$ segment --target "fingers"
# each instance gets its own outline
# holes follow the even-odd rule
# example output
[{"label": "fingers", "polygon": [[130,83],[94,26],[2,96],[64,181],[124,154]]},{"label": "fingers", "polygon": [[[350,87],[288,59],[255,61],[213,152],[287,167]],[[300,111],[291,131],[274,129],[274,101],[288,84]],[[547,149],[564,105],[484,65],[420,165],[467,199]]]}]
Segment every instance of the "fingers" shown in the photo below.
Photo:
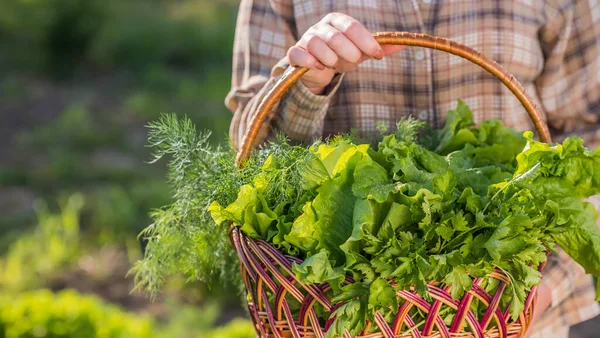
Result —
[{"label": "fingers", "polygon": [[337,54],[339,58],[351,63],[357,63],[361,58],[363,54],[361,50],[345,35],[341,32],[335,28],[329,25],[324,25],[322,28],[322,32],[325,41],[332,50]]},{"label": "fingers", "polygon": [[306,34],[303,36],[298,45],[300,47],[304,49],[310,53],[319,61],[323,64],[328,67],[335,67],[339,59],[338,54],[324,41],[323,32],[321,31],[315,31],[315,32]]},{"label": "fingers", "polygon": [[325,17],[325,21],[342,33],[358,48],[365,54],[376,58],[381,60],[384,56],[384,52],[379,44],[372,35],[362,24],[352,17],[339,13],[332,13]]},{"label": "fingers", "polygon": [[402,45],[383,45],[382,48],[384,52],[385,56],[387,56],[393,54],[402,50],[408,46]]},{"label": "fingers", "polygon": [[293,46],[288,52],[288,58],[290,65],[294,66],[298,66],[311,69],[315,68],[319,70],[325,69],[325,66],[320,62],[310,53],[301,47],[297,46]]},{"label": "fingers", "polygon": [[297,44],[288,51],[289,60],[292,65],[321,70],[328,68],[340,71],[356,68],[360,63],[370,58],[382,59],[384,56],[392,54],[406,47],[403,46],[380,46],[371,33],[357,20],[347,15],[340,13],[331,13],[318,23],[308,29]]}]

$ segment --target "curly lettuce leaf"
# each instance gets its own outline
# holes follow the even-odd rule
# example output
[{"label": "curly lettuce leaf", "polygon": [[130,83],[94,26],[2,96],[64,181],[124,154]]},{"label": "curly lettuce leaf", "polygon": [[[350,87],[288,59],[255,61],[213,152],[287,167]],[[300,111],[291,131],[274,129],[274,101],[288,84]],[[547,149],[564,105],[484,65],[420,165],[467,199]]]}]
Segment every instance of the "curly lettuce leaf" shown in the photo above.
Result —
[{"label": "curly lettuce leaf", "polygon": [[326,252],[323,251],[311,256],[301,264],[293,263],[292,270],[300,281],[304,283],[322,283],[327,282],[336,290],[338,291],[345,277],[345,273],[344,269],[340,267],[334,268],[332,265]]},{"label": "curly lettuce leaf", "polygon": [[[600,276],[600,231],[596,223],[596,220],[598,216],[595,207],[589,203],[585,203],[584,210],[572,219],[573,221],[570,226],[563,230],[552,234],[558,245],[571,257],[585,269],[586,273],[591,274],[596,276]],[[596,296],[600,297],[600,294]]]},{"label": "curly lettuce leaf", "polygon": [[253,238],[266,239],[273,224],[277,222],[278,216],[275,212],[270,209],[264,196],[261,190],[256,188],[251,185],[245,185],[241,187],[236,201],[224,208],[219,203],[214,202],[209,206],[208,210],[216,224],[221,224],[226,221],[231,221],[235,224],[240,225],[242,230],[247,234]]},{"label": "curly lettuce leaf", "polygon": [[600,147],[595,151],[589,150],[583,146],[583,140],[577,137],[569,137],[562,144],[550,145],[533,140],[533,133],[526,131],[525,136],[528,142],[526,147],[522,153],[517,156],[518,167],[514,175],[518,175],[527,172],[537,165],[537,177],[541,177],[540,182],[543,178],[550,177],[555,177],[560,179],[559,184],[567,187],[572,190],[577,197],[586,198],[600,193]]}]

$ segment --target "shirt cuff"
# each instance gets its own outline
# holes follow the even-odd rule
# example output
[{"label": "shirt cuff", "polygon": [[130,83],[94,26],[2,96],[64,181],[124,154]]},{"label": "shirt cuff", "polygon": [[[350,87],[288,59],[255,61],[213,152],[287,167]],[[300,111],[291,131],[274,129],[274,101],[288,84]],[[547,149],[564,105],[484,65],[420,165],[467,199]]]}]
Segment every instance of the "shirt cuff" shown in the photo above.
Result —
[{"label": "shirt cuff", "polygon": [[[331,82],[325,89],[323,94],[318,95],[313,93],[300,81],[295,82],[282,97],[276,109],[277,110],[273,121],[277,128],[284,131],[290,139],[300,141],[309,141],[322,136],[325,118],[331,98],[335,95],[340,85],[344,75],[343,72],[335,75]],[[277,77],[281,76],[290,67],[287,62],[287,58],[283,58],[273,69],[272,76]]]},{"label": "shirt cuff", "polygon": [[315,94],[312,92],[299,80],[292,85],[288,91],[288,96],[296,98],[297,101],[302,104],[303,108],[316,111],[322,109],[324,105],[329,103],[330,99],[336,92],[340,84],[343,77],[343,73],[337,73],[334,77],[328,86],[327,86],[322,94]]}]

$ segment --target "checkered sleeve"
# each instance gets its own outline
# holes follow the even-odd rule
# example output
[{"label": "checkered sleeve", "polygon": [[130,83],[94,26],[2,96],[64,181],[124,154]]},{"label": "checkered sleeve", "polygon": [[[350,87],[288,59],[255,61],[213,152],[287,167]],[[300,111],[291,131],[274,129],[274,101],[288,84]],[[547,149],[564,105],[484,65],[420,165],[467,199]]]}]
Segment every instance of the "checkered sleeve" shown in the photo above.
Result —
[{"label": "checkered sleeve", "polygon": [[[288,49],[295,44],[297,40],[292,1],[254,0],[241,0],[235,34],[233,64],[232,87],[224,103],[234,114],[230,127],[230,136],[233,144],[238,147],[261,101],[289,66],[286,55]],[[281,130],[293,140],[307,140],[321,134],[330,96],[334,94],[337,87],[334,82],[326,95],[314,95],[300,83],[295,83],[274,109],[258,134],[254,145],[260,144],[273,135],[274,129]]]},{"label": "checkered sleeve", "polygon": [[558,140],[568,135],[575,134],[583,138],[590,144],[597,144],[600,139],[600,64],[600,2],[589,0],[555,0],[548,3],[555,3],[546,7],[545,15],[547,19],[546,23],[539,31],[540,44],[544,55],[544,64],[543,71],[537,79],[536,86],[550,125],[556,132]]},{"label": "checkered sleeve", "polygon": [[331,98],[335,93],[340,85],[343,74],[337,74],[329,85],[325,89],[324,95],[315,95],[299,81],[292,85],[286,94],[282,98],[280,106],[272,124],[276,129],[285,131],[287,136],[292,140],[301,141],[308,141],[322,137],[325,117],[329,104]]}]

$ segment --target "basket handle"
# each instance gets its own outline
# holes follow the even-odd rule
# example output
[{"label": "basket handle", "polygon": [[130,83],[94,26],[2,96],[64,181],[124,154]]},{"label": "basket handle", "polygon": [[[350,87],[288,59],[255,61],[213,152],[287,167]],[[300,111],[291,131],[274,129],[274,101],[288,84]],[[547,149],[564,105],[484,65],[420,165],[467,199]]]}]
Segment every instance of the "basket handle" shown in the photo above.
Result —
[{"label": "basket handle", "polygon": [[[489,59],[479,52],[471,48],[447,39],[418,33],[398,32],[381,32],[372,34],[380,45],[396,45],[417,46],[439,50],[462,57],[481,67],[499,79],[519,100],[528,113],[535,126],[541,141],[550,143],[551,139],[548,127],[544,120],[543,116],[516,78],[505,70],[497,63]],[[262,125],[270,112],[282,96],[308,69],[300,67],[290,67],[282,76],[261,102],[246,131],[236,158],[237,165],[243,167],[245,161],[249,158],[253,144]]]}]

